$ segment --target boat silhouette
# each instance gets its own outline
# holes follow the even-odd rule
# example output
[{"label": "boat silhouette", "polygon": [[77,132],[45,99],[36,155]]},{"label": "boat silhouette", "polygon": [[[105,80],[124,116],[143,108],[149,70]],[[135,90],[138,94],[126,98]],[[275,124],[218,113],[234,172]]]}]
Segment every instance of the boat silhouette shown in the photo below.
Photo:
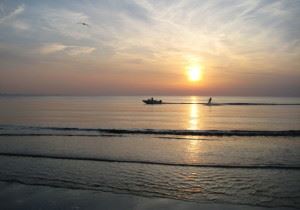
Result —
[{"label": "boat silhouette", "polygon": [[145,100],[142,101],[146,104],[154,105],[157,104],[162,104],[162,100],[155,100],[152,96],[152,98]]}]

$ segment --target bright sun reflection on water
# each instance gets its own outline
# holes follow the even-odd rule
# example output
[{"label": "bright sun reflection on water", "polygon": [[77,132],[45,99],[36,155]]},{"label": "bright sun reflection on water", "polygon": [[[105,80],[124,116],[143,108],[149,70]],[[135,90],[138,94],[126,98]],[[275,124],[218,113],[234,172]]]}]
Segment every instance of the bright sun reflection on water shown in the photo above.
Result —
[{"label": "bright sun reflection on water", "polygon": [[[198,104],[190,104],[190,109],[189,120],[189,124],[188,129],[193,130],[197,130],[198,128],[198,119],[199,115],[198,110]],[[197,101],[197,97],[192,97],[191,99],[191,103],[196,103]]]},{"label": "bright sun reflection on water", "polygon": [[[198,98],[196,97],[191,97],[191,103],[189,106],[189,122],[188,126],[187,126],[189,130],[199,130],[200,128],[200,124],[199,126],[200,120],[200,113],[199,104],[193,104],[199,102]],[[187,157],[190,162],[197,162],[198,158],[199,158],[198,155],[201,143],[198,139],[198,137],[190,136],[190,139],[186,145],[188,153],[187,152]],[[195,140],[192,139],[196,138],[195,139]]]}]

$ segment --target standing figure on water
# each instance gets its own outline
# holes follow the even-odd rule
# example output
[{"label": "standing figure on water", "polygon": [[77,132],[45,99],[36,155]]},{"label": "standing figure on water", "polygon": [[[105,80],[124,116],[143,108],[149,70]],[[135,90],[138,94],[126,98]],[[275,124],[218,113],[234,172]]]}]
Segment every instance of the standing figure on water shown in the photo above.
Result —
[{"label": "standing figure on water", "polygon": [[207,104],[210,105],[211,105],[212,98],[210,97]]}]

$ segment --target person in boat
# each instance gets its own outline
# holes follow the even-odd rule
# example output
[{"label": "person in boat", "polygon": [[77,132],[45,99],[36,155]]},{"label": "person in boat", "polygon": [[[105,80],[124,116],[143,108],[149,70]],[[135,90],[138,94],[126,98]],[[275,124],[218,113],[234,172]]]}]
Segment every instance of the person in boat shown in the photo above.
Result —
[{"label": "person in boat", "polygon": [[207,104],[210,105],[211,105],[212,98],[210,97]]},{"label": "person in boat", "polygon": [[143,100],[144,103],[149,104],[162,104],[162,100],[156,100],[152,97],[146,100]]}]

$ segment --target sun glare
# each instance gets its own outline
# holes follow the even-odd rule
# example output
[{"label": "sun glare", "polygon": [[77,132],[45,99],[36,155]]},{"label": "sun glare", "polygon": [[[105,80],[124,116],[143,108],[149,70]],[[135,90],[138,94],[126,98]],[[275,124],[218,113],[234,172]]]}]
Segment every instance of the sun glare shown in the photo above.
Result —
[{"label": "sun glare", "polygon": [[199,81],[201,78],[201,69],[199,65],[195,65],[193,66],[189,66],[188,69],[188,79],[191,81],[196,82],[194,81]]}]

